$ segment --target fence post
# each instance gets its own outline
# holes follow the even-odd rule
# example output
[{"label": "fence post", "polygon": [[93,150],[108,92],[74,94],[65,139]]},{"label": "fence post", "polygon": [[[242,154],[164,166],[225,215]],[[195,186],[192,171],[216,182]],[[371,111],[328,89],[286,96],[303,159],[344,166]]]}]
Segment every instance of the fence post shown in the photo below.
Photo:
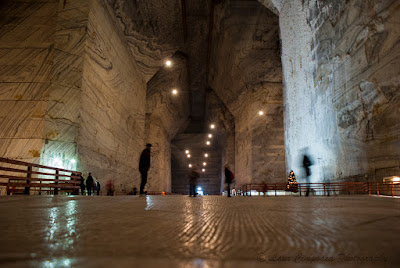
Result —
[{"label": "fence post", "polygon": [[368,183],[368,190],[370,196],[371,194],[371,186],[369,182]]},{"label": "fence post", "polygon": [[[27,179],[26,183],[29,185],[30,184],[30,180],[31,176],[32,166],[28,166],[27,171]],[[30,193],[30,186],[28,186],[26,187],[25,188],[24,194],[26,195],[29,195]]]},{"label": "fence post", "polygon": [[392,181],[391,185],[392,187],[391,186],[392,197],[394,197],[394,184]]},{"label": "fence post", "polygon": [[323,184],[324,192],[324,197],[326,193],[325,190],[325,183]]},{"label": "fence post", "polygon": [[58,184],[59,178],[58,174],[59,176],[59,172],[60,171],[56,170],[55,182],[54,195],[58,195],[58,190],[57,186]]},{"label": "fence post", "polygon": [[379,182],[377,182],[377,194],[379,197]]}]

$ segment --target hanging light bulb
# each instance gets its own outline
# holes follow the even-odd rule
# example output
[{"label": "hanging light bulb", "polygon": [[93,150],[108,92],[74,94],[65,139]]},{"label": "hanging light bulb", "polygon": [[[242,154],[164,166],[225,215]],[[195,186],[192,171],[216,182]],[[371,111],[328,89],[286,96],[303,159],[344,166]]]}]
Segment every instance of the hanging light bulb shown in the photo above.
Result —
[{"label": "hanging light bulb", "polygon": [[192,164],[187,165],[190,167],[188,168],[192,168]]},{"label": "hanging light bulb", "polygon": [[258,113],[260,116],[264,114],[264,112],[263,111],[259,111]]},{"label": "hanging light bulb", "polygon": [[178,94],[178,90],[177,89],[173,89],[172,92],[173,95],[177,95]]},{"label": "hanging light bulb", "polygon": [[208,138],[212,138],[212,134],[208,134]]},{"label": "hanging light bulb", "polygon": [[206,144],[209,145],[210,145],[210,141],[207,141]]},{"label": "hanging light bulb", "polygon": [[189,154],[190,151],[189,150],[185,150],[185,153],[188,154]]},{"label": "hanging light bulb", "polygon": [[210,126],[211,129],[214,129],[215,127],[214,123],[213,125],[212,123]]},{"label": "hanging light bulb", "polygon": [[165,64],[167,67],[171,67],[172,65],[172,61],[168,60],[165,62]]},{"label": "hanging light bulb", "polygon": [[207,152],[206,154],[205,152],[204,157],[206,157],[207,159],[208,155]]},{"label": "hanging light bulb", "polygon": [[192,156],[189,154],[187,154],[187,158],[190,158]]},{"label": "hanging light bulb", "polygon": [[205,172],[205,169],[203,167],[202,172]]},{"label": "hanging light bulb", "polygon": [[205,162],[203,162],[203,166],[206,166],[208,164]]}]

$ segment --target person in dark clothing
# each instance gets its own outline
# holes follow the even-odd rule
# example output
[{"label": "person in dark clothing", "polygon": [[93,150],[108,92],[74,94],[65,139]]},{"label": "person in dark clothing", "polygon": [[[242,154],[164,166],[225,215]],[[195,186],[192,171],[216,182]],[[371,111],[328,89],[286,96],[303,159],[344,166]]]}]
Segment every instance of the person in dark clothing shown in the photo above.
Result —
[{"label": "person in dark clothing", "polygon": [[311,174],[311,171],[310,166],[314,165],[313,164],[310,158],[310,157],[305,154],[304,153],[303,160],[303,167],[305,171],[307,185],[307,189],[306,196],[309,196],[310,190],[310,184],[309,178]]},{"label": "person in dark clothing", "polygon": [[84,179],[82,175],[80,175],[80,181],[81,195],[84,195],[85,191],[85,188]]},{"label": "person in dark clothing", "polygon": [[142,152],[140,157],[139,166],[139,170],[141,174],[141,179],[140,192],[140,196],[148,192],[144,192],[144,189],[147,182],[147,174],[150,167],[150,154],[152,145],[151,144],[147,144],[145,149]]},{"label": "person in dark clothing", "polygon": [[84,195],[85,193],[85,186],[84,179],[82,175],[80,175],[80,181],[81,195]]},{"label": "person in dark clothing", "polygon": [[197,197],[195,196],[197,195],[196,188],[197,180],[200,176],[200,173],[198,168],[197,165],[194,165],[191,170],[189,176],[189,196]]},{"label": "person in dark clothing", "polygon": [[90,171],[86,180],[86,187],[88,192],[88,196],[91,196],[91,194],[93,187],[94,181],[93,176],[92,178]]},{"label": "person in dark clothing", "polygon": [[232,182],[234,178],[234,176],[233,172],[229,169],[229,165],[225,165],[225,182],[226,182],[228,186],[227,189],[228,197],[231,197],[231,192],[230,187]]},{"label": "person in dark clothing", "polygon": [[96,184],[97,195],[99,196],[100,190],[100,184],[98,180]]}]

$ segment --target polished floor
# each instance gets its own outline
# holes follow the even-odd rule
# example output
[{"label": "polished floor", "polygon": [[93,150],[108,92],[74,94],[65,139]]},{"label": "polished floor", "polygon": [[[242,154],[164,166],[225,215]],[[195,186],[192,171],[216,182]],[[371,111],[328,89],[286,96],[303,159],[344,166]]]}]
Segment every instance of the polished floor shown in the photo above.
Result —
[{"label": "polished floor", "polygon": [[374,196],[312,197],[283,196],[279,197],[238,197],[208,196],[192,198],[185,196],[149,196],[145,197],[129,196],[106,197],[66,196],[2,196],[0,200],[0,267],[7,267],[150,267],[263,267],[270,266],[287,267],[291,266],[302,267],[370,267],[400,267],[400,199]]}]

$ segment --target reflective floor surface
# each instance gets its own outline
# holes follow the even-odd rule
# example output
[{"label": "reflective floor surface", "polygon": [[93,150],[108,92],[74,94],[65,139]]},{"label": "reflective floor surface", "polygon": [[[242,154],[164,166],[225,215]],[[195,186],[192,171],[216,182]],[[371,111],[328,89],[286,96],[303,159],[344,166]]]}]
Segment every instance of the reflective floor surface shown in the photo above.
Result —
[{"label": "reflective floor surface", "polygon": [[192,198],[185,196],[119,196],[115,197],[99,196],[92,197],[80,196],[2,196],[0,200],[0,266],[5,267],[150,267],[287,267],[360,267],[400,267],[400,199],[380,197],[359,196],[337,197],[238,197],[208,196]]}]

